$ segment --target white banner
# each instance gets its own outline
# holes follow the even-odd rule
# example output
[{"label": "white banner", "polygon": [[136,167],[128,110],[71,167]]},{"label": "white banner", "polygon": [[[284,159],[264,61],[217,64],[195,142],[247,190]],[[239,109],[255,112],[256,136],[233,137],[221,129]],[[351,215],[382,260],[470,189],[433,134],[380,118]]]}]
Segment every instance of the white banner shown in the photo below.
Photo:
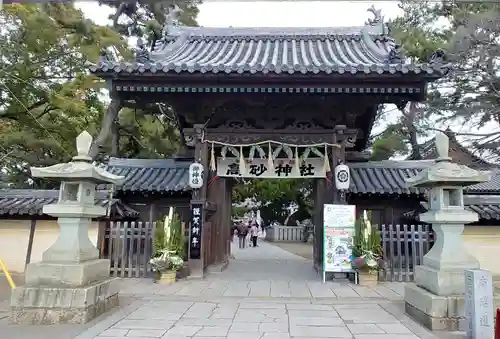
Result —
[{"label": "white banner", "polygon": [[353,241],[355,226],[355,217],[356,205],[336,205],[324,204],[324,231],[323,238],[324,244],[323,255],[323,281],[325,281],[325,272],[348,272],[352,271],[352,264],[351,266]]},{"label": "white banner", "polygon": [[274,159],[272,172],[268,170],[268,159],[253,159],[252,161],[246,159],[245,173],[240,173],[239,158],[217,158],[217,175],[223,177],[235,177],[258,178],[325,178],[326,174],[324,166],[324,160],[321,158],[314,158],[305,160],[300,167],[298,172],[295,166],[295,160],[283,159]]}]

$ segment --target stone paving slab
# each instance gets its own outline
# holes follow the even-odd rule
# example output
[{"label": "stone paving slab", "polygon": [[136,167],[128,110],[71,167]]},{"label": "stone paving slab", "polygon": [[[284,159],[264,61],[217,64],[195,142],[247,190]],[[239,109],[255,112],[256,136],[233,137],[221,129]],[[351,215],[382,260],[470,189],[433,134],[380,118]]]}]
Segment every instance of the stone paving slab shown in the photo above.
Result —
[{"label": "stone paving slab", "polygon": [[282,298],[314,300],[328,299],[345,300],[403,300],[403,296],[400,291],[404,285],[395,283],[380,284],[372,288],[347,283],[331,282],[323,283],[319,281],[267,280],[250,280],[240,281],[228,280],[211,276],[204,280],[186,280],[167,286],[155,284],[151,281],[135,281],[135,279],[123,279],[122,284],[121,294],[132,294],[137,297],[148,297],[153,296],[206,298],[211,299],[223,297],[227,298]]},{"label": "stone paving slab", "polygon": [[405,315],[402,306],[403,284],[380,284],[373,288],[353,285],[345,281],[332,281],[322,284],[310,261],[287,252],[277,247],[261,242],[259,247],[234,251],[235,258],[227,270],[219,274],[213,274],[202,280],[182,280],[173,285],[161,285],[153,283],[152,279],[121,279],[121,298],[132,301],[129,305],[103,317],[98,321],[83,327],[74,327],[71,333],[60,330],[49,336],[44,336],[51,332],[42,327],[13,328],[0,321],[0,338],[30,338],[35,336],[39,338],[82,339],[181,339],[189,338],[206,339],[304,339],[337,338],[366,339],[370,338],[401,339],[433,339],[438,338]]},{"label": "stone paving slab", "polygon": [[145,302],[132,310],[120,320],[113,319],[105,326],[101,323],[100,331],[90,331],[79,336],[75,339],[159,339],[206,338],[242,339],[249,338],[260,339],[264,338],[283,339],[348,338],[352,339],[377,338],[400,339],[431,339],[439,337],[422,328],[401,312],[400,308],[392,303],[374,304],[364,304],[320,305],[301,303],[275,303],[271,300],[266,302],[197,302],[156,300]]}]

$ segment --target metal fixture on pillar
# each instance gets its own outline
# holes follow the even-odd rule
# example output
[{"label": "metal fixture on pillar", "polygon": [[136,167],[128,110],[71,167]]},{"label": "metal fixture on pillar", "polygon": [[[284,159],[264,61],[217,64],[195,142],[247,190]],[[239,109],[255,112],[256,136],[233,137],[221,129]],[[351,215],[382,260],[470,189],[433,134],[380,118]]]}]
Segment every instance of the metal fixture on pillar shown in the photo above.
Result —
[{"label": "metal fixture on pillar", "polygon": [[350,171],[348,166],[344,164],[340,163],[335,168],[335,185],[340,194],[340,200],[345,203],[346,199],[345,200],[346,193],[349,188],[350,184]]}]

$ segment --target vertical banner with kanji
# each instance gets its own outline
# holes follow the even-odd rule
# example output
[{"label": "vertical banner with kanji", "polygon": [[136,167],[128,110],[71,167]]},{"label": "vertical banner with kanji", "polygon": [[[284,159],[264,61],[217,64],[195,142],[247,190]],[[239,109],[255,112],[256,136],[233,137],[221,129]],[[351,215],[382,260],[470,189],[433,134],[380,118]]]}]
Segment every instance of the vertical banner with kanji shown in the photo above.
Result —
[{"label": "vertical banner with kanji", "polygon": [[203,223],[202,214],[203,204],[191,204],[191,214],[192,216],[190,225],[189,252],[189,259],[201,259],[202,232],[202,227]]}]

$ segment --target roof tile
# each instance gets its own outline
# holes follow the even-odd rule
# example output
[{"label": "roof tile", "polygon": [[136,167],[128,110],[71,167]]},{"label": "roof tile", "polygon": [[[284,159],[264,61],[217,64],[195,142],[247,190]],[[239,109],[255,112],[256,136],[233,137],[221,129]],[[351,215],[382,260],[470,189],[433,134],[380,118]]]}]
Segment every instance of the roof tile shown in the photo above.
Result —
[{"label": "roof tile", "polygon": [[111,158],[105,168],[113,174],[125,176],[125,180],[122,186],[118,187],[119,190],[125,191],[158,192],[177,192],[191,190],[188,186],[188,171],[191,161],[182,161],[171,159],[133,159]]},{"label": "roof tile", "polygon": [[[44,214],[42,210],[44,205],[56,203],[58,200],[59,194],[59,190],[47,190],[25,189],[2,189],[0,192],[0,215],[42,215]],[[139,215],[139,213],[131,207],[123,203],[118,199],[112,199],[112,212],[122,217],[135,217]],[[97,204],[103,207],[109,207],[109,201],[108,192],[97,192],[96,199]]]},{"label": "roof tile", "polygon": [[163,73],[243,73],[308,74],[313,73],[336,74],[376,73],[380,74],[413,73],[435,74],[440,77],[447,72],[448,68],[439,63],[421,64],[412,64],[398,58],[394,51],[395,44],[393,39],[385,35],[371,34],[362,27],[327,28],[235,28],[176,27],[174,31],[158,42],[145,63],[130,63],[107,61],[101,61],[91,67],[91,72],[102,73],[144,74]]},{"label": "roof tile", "polygon": [[[478,213],[480,220],[500,220],[500,196],[496,195],[481,195],[469,194],[464,196],[464,201],[465,209]],[[428,210],[428,202],[422,201],[420,210],[414,210],[404,213],[405,217],[410,218],[418,218],[418,214]]]}]

